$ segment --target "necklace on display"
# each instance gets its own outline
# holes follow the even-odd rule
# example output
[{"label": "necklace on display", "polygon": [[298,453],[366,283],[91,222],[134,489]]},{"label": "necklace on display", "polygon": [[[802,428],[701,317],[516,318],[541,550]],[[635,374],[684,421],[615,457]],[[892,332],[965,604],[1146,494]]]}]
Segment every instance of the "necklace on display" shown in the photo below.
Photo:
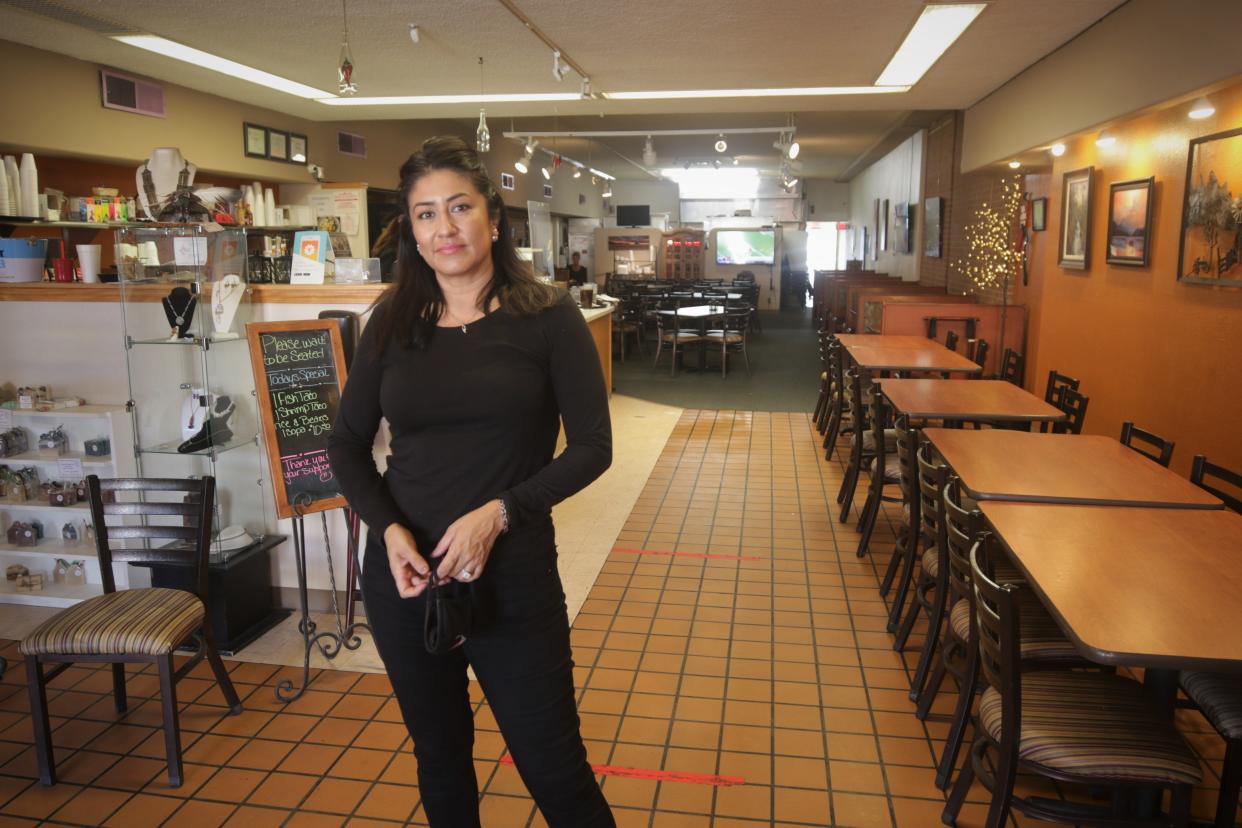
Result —
[{"label": "necklace on display", "polygon": [[225,307],[224,302],[230,298],[239,285],[237,282],[222,280],[220,284],[214,288],[215,298],[213,305],[213,315],[218,323],[223,323],[223,319],[225,312]]},{"label": "necklace on display", "polygon": [[171,294],[165,300],[172,311],[174,316],[175,325],[179,328],[185,324],[187,315],[195,300],[192,293],[182,309],[178,310],[173,303]]}]

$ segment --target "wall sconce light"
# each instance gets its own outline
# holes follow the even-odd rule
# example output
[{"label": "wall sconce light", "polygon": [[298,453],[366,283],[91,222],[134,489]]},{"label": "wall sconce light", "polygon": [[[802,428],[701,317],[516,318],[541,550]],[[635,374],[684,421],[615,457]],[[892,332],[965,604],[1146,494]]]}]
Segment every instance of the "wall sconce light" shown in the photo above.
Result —
[{"label": "wall sconce light", "polygon": [[1065,154],[1067,149],[1065,143],[1057,142],[1052,145],[1049,150],[1052,156],[1056,157],[1060,157]]},{"label": "wall sconce light", "polygon": [[1098,147],[1108,147],[1116,143],[1116,138],[1106,130],[1102,130],[1097,138],[1095,142]]},{"label": "wall sconce light", "polygon": [[1201,97],[1193,103],[1188,115],[1189,118],[1197,120],[1206,119],[1216,112],[1215,108],[1206,97]]}]

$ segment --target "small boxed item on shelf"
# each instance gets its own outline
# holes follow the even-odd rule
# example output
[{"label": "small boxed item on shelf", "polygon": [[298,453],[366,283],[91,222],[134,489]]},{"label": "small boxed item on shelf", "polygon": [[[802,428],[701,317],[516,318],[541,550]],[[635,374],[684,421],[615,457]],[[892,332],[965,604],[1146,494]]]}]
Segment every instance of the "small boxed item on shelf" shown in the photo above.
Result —
[{"label": "small boxed item on shelf", "polygon": [[7,538],[10,544],[21,547],[31,547],[36,546],[41,534],[40,528],[34,525],[38,522],[30,522],[14,521],[8,529]]},{"label": "small boxed item on shelf", "polygon": [[14,427],[6,431],[0,433],[0,457],[9,457],[22,454],[29,450],[29,442],[25,429],[18,427]]},{"label": "small boxed item on shelf", "polygon": [[52,506],[66,507],[75,505],[79,500],[77,487],[73,484],[63,484],[55,482],[43,484],[43,490],[48,504]]},{"label": "small boxed item on shelf", "polygon": [[67,450],[67,439],[62,426],[58,426],[40,435],[38,442],[38,454],[44,458],[56,458],[64,455]]},{"label": "small boxed item on shelf", "polygon": [[42,385],[38,386],[25,386],[17,388],[16,408],[30,410],[35,410],[40,403],[50,402],[52,398],[49,386]]},{"label": "small boxed item on shelf", "polygon": [[71,521],[64,524],[62,528],[62,539],[67,543],[77,543],[80,539],[80,535],[76,523]]},{"label": "small boxed item on shelf", "polygon": [[11,581],[16,581],[19,577],[30,574],[26,566],[19,564],[13,564],[6,567],[6,580]]},{"label": "small boxed item on shelf", "polygon": [[53,574],[54,583],[70,585],[82,585],[86,583],[85,562],[81,560],[75,560],[57,559]]},{"label": "small boxed item on shelf", "polygon": [[84,442],[85,450],[85,455],[92,457],[108,457],[111,453],[110,441],[106,436],[93,439],[89,439]]},{"label": "small boxed item on shelf", "polygon": [[37,468],[29,467],[16,469],[0,465],[0,500],[11,503],[25,503],[38,495],[39,491],[39,481]]},{"label": "small boxed item on shelf", "polygon": [[31,573],[19,577],[16,582],[16,591],[22,593],[28,593],[39,592],[43,590],[45,577],[43,573]]}]

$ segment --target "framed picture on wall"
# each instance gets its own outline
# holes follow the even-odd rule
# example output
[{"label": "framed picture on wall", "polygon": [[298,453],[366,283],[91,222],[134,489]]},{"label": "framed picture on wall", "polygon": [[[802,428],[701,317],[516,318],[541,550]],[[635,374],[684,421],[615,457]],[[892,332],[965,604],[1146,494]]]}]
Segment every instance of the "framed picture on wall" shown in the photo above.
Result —
[{"label": "framed picture on wall", "polygon": [[1137,266],[1148,266],[1150,259],[1150,240],[1154,178],[1150,178],[1121,182],[1110,183],[1107,248],[1106,261],[1110,264]]},{"label": "framed picture on wall", "polygon": [[923,255],[930,258],[941,258],[941,239],[942,199],[938,197],[929,197],[924,200],[924,226]]},{"label": "framed picture on wall", "polygon": [[243,124],[244,153],[246,157],[263,158],[268,158],[268,132],[264,127],[248,123]]},{"label": "framed picture on wall", "polygon": [[1179,243],[1178,278],[1180,282],[1242,286],[1242,236],[1236,211],[1239,197],[1229,190],[1229,182],[1242,181],[1242,127],[1194,139],[1189,142],[1186,182]]},{"label": "framed picture on wall", "polygon": [[888,227],[889,205],[889,199],[883,199],[881,204],[878,222],[877,226],[878,230],[878,250],[885,251],[889,250]]},{"label": "framed picture on wall", "polygon": [[281,131],[268,129],[268,157],[274,160],[279,160],[284,161],[288,160],[288,134]]},{"label": "framed picture on wall", "polygon": [[1058,264],[1061,268],[1085,270],[1089,267],[1091,209],[1093,166],[1063,173]]},{"label": "framed picture on wall", "polygon": [[308,144],[306,135],[295,134],[291,133],[289,136],[289,144],[288,161],[295,163],[306,163],[308,160]]},{"label": "framed picture on wall", "polygon": [[503,190],[515,190],[515,177],[510,173],[505,173],[501,172],[500,176],[501,186]]},{"label": "framed picture on wall", "polygon": [[1041,232],[1046,230],[1047,197],[1041,197],[1031,201],[1031,229],[1035,232]]}]

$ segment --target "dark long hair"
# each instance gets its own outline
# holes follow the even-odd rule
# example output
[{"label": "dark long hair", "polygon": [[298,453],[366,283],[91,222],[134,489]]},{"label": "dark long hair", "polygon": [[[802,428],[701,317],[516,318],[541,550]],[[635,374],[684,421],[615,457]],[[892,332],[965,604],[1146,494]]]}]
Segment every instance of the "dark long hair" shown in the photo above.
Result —
[{"label": "dark long hair", "polygon": [[499,300],[501,310],[516,315],[531,315],[553,306],[558,298],[555,288],[538,280],[529,265],[518,257],[503,201],[476,152],[458,136],[431,137],[401,166],[399,186],[403,220],[399,222],[398,251],[394,272],[394,284],[375,302],[374,321],[378,326],[376,343],[380,353],[392,340],[403,347],[425,347],[430,340],[444,308],[444,298],[434,271],[417,251],[408,204],[410,192],[422,177],[435,170],[448,170],[465,176],[485,199],[490,220],[497,221],[498,239],[490,245],[494,276],[482,295],[479,308],[486,311],[494,299]]}]

